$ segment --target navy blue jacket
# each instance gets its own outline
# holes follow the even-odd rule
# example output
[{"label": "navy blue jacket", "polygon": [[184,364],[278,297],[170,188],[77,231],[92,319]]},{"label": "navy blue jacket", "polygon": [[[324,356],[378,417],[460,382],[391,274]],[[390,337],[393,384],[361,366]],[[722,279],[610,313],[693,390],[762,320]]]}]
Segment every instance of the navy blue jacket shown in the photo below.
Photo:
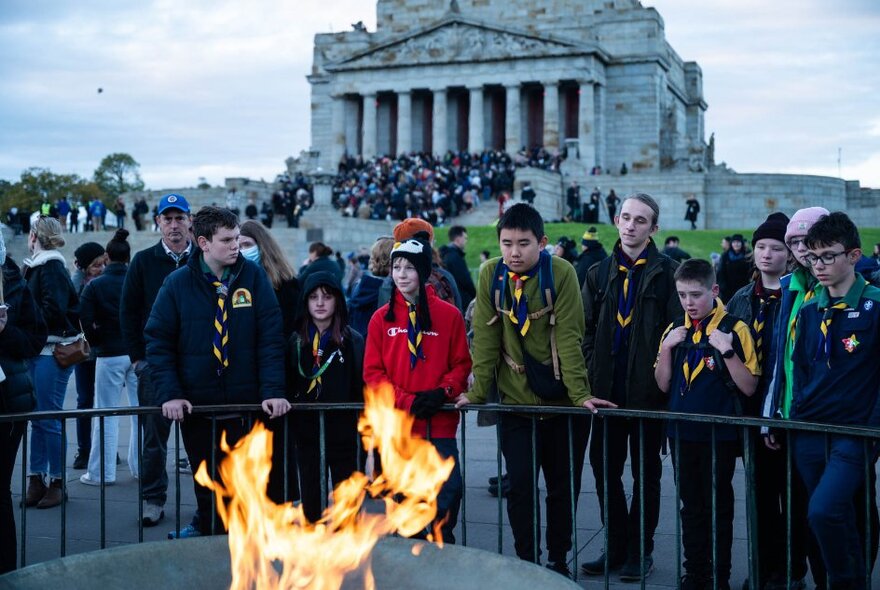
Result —
[{"label": "navy blue jacket", "polygon": [[193,255],[184,267],[169,275],[157,296],[145,329],[147,360],[160,403],[175,399],[185,399],[196,405],[254,403],[268,399],[285,397],[285,345],[282,335],[282,316],[273,288],[265,272],[258,266],[240,255],[231,269],[226,307],[228,311],[228,367],[218,376],[219,363],[213,353],[214,321],[217,308],[217,292],[202,270],[202,256],[200,252]]},{"label": "navy blue jacket", "polygon": [[830,354],[826,357],[821,347],[820,325],[824,310],[831,304],[827,290],[822,290],[801,308],[797,324],[795,345],[793,353],[793,382],[792,419],[843,425],[861,425],[880,426],[880,405],[877,400],[880,384],[880,322],[880,289],[870,285],[856,272],[856,281],[842,300],[847,307],[834,313],[828,333]]},{"label": "navy blue jacket", "polygon": [[128,350],[121,332],[119,307],[128,265],[116,262],[107,266],[102,274],[91,281],[82,291],[80,302],[80,318],[86,336],[96,357],[110,357],[127,355]]}]

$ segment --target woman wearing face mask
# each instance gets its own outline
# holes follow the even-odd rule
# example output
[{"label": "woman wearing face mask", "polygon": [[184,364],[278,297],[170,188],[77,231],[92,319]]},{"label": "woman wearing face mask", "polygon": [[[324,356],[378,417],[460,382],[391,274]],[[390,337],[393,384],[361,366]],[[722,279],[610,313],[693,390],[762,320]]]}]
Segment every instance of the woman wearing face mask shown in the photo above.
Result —
[{"label": "woman wearing face mask", "polygon": [[[80,331],[78,315],[78,297],[66,267],[66,261],[57,249],[65,245],[60,222],[56,219],[41,215],[30,229],[28,241],[31,257],[24,261],[24,277],[47,325],[48,339],[39,356],[29,359],[30,371],[35,388],[38,411],[62,411],[67,386],[73,367],[62,367],[53,356],[55,345],[74,342]],[[49,508],[60,505],[64,498],[64,483],[61,477],[63,440],[60,420],[33,420],[30,445],[28,486],[24,502],[27,507]]]},{"label": "woman wearing face mask", "polygon": [[300,285],[294,274],[294,270],[285,257],[278,243],[261,223],[253,220],[247,220],[240,226],[240,253],[247,259],[261,266],[266,272],[273,286],[283,317],[283,333],[286,341],[296,329],[297,313],[299,309]]}]

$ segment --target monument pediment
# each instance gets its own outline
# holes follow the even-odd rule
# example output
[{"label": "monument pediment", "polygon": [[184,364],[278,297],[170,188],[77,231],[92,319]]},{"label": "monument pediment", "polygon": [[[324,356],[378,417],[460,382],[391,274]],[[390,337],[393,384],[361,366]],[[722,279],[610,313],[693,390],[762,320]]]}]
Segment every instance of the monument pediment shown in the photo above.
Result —
[{"label": "monument pediment", "polygon": [[438,24],[361,52],[349,57],[339,59],[325,66],[328,71],[334,71],[492,61],[502,61],[516,59],[579,55],[595,52],[593,49],[571,42],[469,22],[457,19]]}]

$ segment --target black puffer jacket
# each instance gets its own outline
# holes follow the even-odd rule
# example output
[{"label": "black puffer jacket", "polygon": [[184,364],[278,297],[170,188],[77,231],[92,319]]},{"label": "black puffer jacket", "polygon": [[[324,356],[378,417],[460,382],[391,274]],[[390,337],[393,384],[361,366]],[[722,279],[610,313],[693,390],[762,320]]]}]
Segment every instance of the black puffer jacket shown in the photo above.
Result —
[{"label": "black puffer jacket", "polygon": [[0,384],[0,413],[14,413],[31,411],[33,407],[33,387],[29,374],[27,359],[38,355],[45,344],[47,336],[47,329],[41,313],[37,307],[27,285],[18,267],[12,259],[7,257],[2,266],[2,276],[5,302],[8,307],[6,327],[0,333],[0,365],[7,379]]},{"label": "black puffer jacket", "polygon": [[87,284],[81,295],[80,308],[80,316],[84,331],[92,347],[96,357],[109,357],[126,355],[129,351],[122,337],[120,325],[120,302],[127,269],[127,264],[116,262],[107,266],[102,274]]},{"label": "black puffer jacket", "polygon": [[176,399],[185,399],[196,405],[259,403],[264,400],[285,397],[284,357],[285,349],[282,334],[282,318],[277,299],[266,273],[258,266],[240,256],[231,269],[226,307],[228,311],[228,367],[218,376],[218,361],[213,354],[214,325],[217,306],[217,292],[202,270],[202,256],[200,252],[190,258],[186,266],[169,275],[159,292],[145,329],[147,359],[160,403]]},{"label": "black puffer jacket", "polygon": [[51,251],[44,251],[33,258],[34,265],[24,267],[24,277],[46,324],[49,336],[61,338],[74,336],[80,332],[78,314],[78,297],[70,276],[66,269],[61,255]]}]

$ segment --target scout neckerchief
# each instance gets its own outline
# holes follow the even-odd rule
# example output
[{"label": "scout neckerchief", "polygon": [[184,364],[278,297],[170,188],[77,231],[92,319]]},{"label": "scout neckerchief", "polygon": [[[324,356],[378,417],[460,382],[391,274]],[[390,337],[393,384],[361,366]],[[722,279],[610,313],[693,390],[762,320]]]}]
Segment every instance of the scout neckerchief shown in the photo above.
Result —
[{"label": "scout neckerchief", "polygon": [[847,303],[843,300],[839,301],[824,308],[818,308],[824,313],[820,325],[820,337],[814,361],[818,360],[821,358],[825,360],[827,364],[830,368],[831,339],[829,337],[829,332],[835,311],[842,310],[847,308]]},{"label": "scout neckerchief", "polygon": [[407,330],[411,369],[414,369],[419,359],[425,360],[422,345],[423,334],[417,312],[418,308],[417,303],[411,303],[407,301],[408,319],[408,330]]},{"label": "scout neckerchief", "polygon": [[772,290],[765,288],[760,277],[755,283],[754,294],[758,300],[759,306],[752,325],[756,335],[756,340],[755,344],[759,362],[761,362],[763,353],[763,342],[765,333],[766,321],[771,307],[775,301],[778,301],[781,295],[781,289]]},{"label": "scout neckerchief", "polygon": [[[530,322],[527,301],[527,297],[524,293],[525,282],[535,277],[540,270],[541,262],[540,261],[531,269],[525,274],[518,274],[510,270],[506,270],[509,279],[513,284],[513,300],[511,308],[508,315],[512,323],[519,326],[519,333],[524,338],[530,328]],[[545,251],[541,251],[541,256],[549,255]]]},{"label": "scout neckerchief", "polygon": [[[724,315],[723,310],[719,305],[719,300],[715,299],[711,313],[699,321],[693,321],[686,313],[684,326],[688,328],[689,334],[686,338],[690,337],[693,345],[688,351],[683,366],[683,378],[680,389],[681,396],[687,393],[693,383],[706,365],[705,348],[697,346],[702,342],[704,336],[708,338],[708,331],[717,327]],[[717,312],[721,309],[722,313]]]},{"label": "scout neckerchief", "polygon": [[[322,335],[313,323],[310,322],[308,328],[309,339],[311,346],[313,365],[312,364],[313,373],[307,393],[311,393],[315,388],[322,385],[322,381],[321,376],[326,368],[326,366],[322,367],[323,356],[330,342],[331,334],[331,330],[327,329]],[[333,355],[328,359],[327,364],[332,361]]]},{"label": "scout neckerchief", "polygon": [[204,275],[216,289],[217,299],[217,306],[214,323],[213,348],[213,353],[220,365],[217,370],[218,376],[229,366],[228,355],[228,343],[229,339],[228,328],[228,315],[225,304],[228,293],[229,279],[228,273],[224,273],[226,276],[222,279],[218,279],[212,272],[208,272]]},{"label": "scout neckerchief", "polygon": [[634,311],[638,279],[637,271],[647,264],[647,248],[634,260],[630,259],[620,248],[616,252],[616,257],[618,264],[618,272],[623,274],[623,285],[619,292],[612,355],[617,354],[623,344],[628,338]]}]

